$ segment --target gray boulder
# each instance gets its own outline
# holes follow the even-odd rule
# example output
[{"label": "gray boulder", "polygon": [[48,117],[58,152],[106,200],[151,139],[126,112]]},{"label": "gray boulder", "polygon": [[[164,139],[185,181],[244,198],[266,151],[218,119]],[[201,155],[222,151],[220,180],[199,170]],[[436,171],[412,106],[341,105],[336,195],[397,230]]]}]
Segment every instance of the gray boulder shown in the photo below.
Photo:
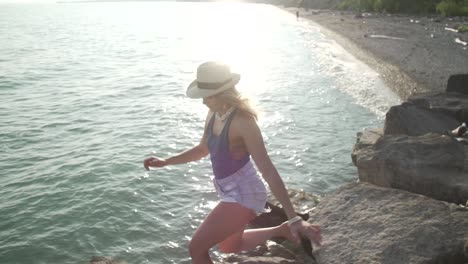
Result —
[{"label": "gray boulder", "polygon": [[465,237],[468,233],[468,209],[463,207],[400,190],[379,187],[368,183],[351,183],[324,197],[311,215],[322,228],[324,243],[320,249],[314,253],[318,262],[326,264],[361,263],[411,264],[444,263],[464,264],[468,262],[468,258],[465,254],[464,249]]},{"label": "gray boulder", "polygon": [[464,94],[454,93],[442,93],[438,94],[416,94],[408,98],[408,103],[416,105],[422,108],[431,109],[431,110],[446,113],[455,118],[455,114],[459,109],[468,109],[468,95]]},{"label": "gray boulder", "polygon": [[386,115],[384,130],[384,135],[399,134],[403,134],[411,136],[416,136],[423,135],[427,133],[437,133],[442,134],[446,131],[450,131],[459,126],[460,124],[453,115],[449,113],[418,106],[418,105],[407,103],[400,105],[391,107]]},{"label": "gray boulder", "polygon": [[383,136],[381,130],[365,130],[358,135],[358,140],[354,148],[352,156],[353,163],[357,166],[360,181],[372,183],[379,186],[400,189],[424,195],[440,200],[460,204],[465,204],[468,198],[468,174],[464,171],[465,153],[464,145],[447,136],[436,134],[430,134],[414,137],[403,135],[397,135]]}]

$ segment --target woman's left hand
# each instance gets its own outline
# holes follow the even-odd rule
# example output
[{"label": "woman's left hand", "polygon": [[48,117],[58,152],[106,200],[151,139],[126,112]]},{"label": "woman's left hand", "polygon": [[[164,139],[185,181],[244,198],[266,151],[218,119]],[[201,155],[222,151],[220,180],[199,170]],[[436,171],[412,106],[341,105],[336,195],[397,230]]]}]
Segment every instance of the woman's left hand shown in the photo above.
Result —
[{"label": "woman's left hand", "polygon": [[313,243],[319,246],[321,246],[322,239],[321,234],[320,226],[316,224],[312,224],[306,221],[300,220],[302,221],[297,221],[291,224],[290,226],[290,230],[292,235],[298,244],[300,243],[300,236],[301,234],[306,237]]},{"label": "woman's left hand", "polygon": [[149,167],[163,167],[167,165],[167,163],[165,159],[161,159],[156,157],[151,157],[146,159],[145,159],[143,163],[145,169],[148,170],[149,170]]}]

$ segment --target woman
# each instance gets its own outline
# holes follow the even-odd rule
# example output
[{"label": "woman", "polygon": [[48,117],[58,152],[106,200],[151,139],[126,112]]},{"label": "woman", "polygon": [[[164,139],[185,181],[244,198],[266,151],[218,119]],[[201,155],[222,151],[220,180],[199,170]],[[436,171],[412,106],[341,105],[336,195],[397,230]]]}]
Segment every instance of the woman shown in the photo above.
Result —
[{"label": "woman", "polygon": [[[203,98],[203,102],[209,109],[205,124],[204,134],[199,145],[177,155],[166,159],[152,157],[145,159],[144,164],[145,168],[156,167],[185,163],[198,160],[210,154],[213,171],[215,176],[213,181],[220,200],[219,204],[212,210],[194,234],[190,242],[189,247],[192,263],[199,264],[212,263],[208,251],[217,244],[222,252],[229,253],[244,251],[253,249],[260,244],[273,237],[283,237],[299,244],[300,233],[314,243],[320,245],[321,241],[321,235],[319,226],[308,223],[297,216],[290,201],[284,184],[266,150],[260,130],[256,122],[257,114],[246,99],[243,99],[235,88],[240,79],[240,75],[231,72],[227,65],[217,62],[207,62],[200,65],[197,70],[197,79],[190,84],[187,90],[187,95],[191,98]],[[266,201],[266,189],[249,158],[252,157],[263,178],[268,184],[271,190],[283,207],[289,220],[281,225],[275,227],[244,230],[247,224],[259,213],[263,212]]]}]

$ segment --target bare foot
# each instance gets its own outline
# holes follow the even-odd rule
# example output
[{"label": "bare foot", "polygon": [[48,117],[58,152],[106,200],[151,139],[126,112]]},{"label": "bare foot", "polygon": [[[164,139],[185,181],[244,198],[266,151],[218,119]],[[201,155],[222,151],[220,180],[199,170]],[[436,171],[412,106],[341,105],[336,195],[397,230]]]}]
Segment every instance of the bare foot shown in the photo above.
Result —
[{"label": "bare foot", "polygon": [[306,222],[304,222],[308,224],[304,225],[303,223],[303,226],[301,230],[303,235],[308,238],[311,242],[318,246],[321,246],[321,241],[322,241],[320,228],[319,225],[310,224]]},{"label": "bare foot", "polygon": [[290,241],[295,243],[294,237],[292,236],[288,222],[285,222],[281,224],[280,227],[281,236]]}]

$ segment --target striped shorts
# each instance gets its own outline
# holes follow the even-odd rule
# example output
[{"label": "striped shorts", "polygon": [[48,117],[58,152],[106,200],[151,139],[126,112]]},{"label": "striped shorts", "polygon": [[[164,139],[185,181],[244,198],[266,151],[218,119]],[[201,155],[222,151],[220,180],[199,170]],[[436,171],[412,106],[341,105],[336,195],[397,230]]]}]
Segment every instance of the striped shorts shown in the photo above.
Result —
[{"label": "striped shorts", "polygon": [[261,213],[266,212],[265,207],[267,196],[267,191],[264,184],[253,165],[251,161],[250,161],[236,172],[231,175],[221,179],[214,178],[213,181],[215,187],[219,198],[221,202],[227,202],[238,203],[245,207],[253,210],[257,215]]}]

